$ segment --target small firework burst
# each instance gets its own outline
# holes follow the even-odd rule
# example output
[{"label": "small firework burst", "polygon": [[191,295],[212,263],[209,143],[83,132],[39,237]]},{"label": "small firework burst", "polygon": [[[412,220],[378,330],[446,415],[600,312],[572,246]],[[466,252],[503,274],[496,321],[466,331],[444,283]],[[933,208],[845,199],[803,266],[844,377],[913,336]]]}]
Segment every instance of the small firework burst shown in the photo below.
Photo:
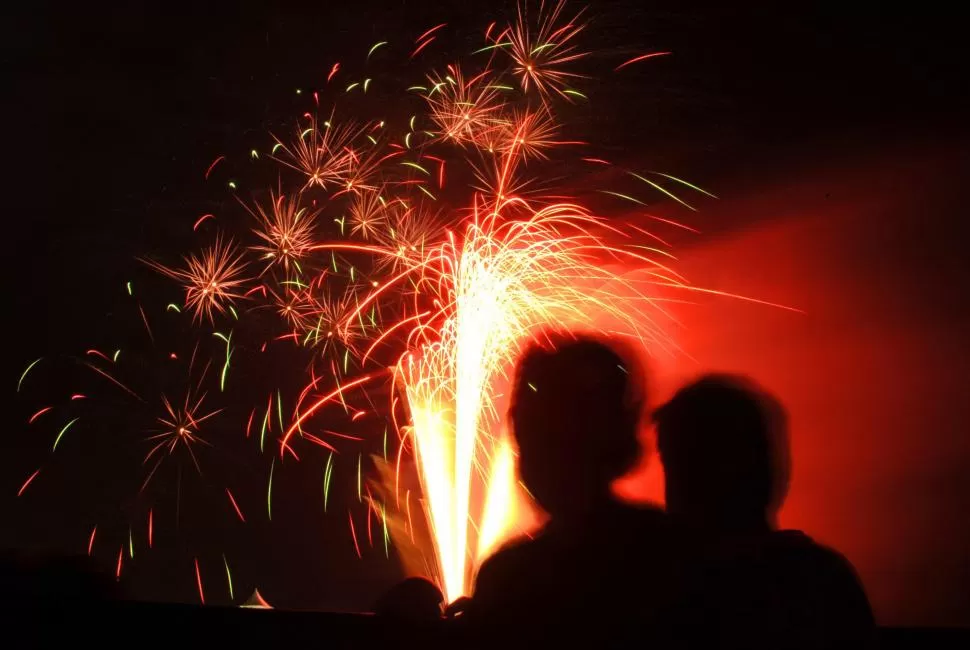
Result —
[{"label": "small firework burst", "polygon": [[504,120],[502,113],[504,104],[498,91],[491,83],[486,71],[471,78],[466,81],[460,68],[455,65],[448,65],[448,73],[442,77],[428,77],[432,85],[428,95],[428,100],[431,111],[430,117],[439,129],[441,138],[460,144],[475,144],[489,131],[503,124]]},{"label": "small firework burst", "polygon": [[247,207],[250,212],[260,223],[254,232],[265,243],[250,247],[266,265],[262,273],[275,266],[281,266],[288,273],[292,264],[299,268],[299,263],[308,253],[315,240],[313,231],[317,212],[312,212],[301,206],[297,196],[275,196],[271,193],[270,208],[258,203],[254,212]]},{"label": "small firework burst", "polygon": [[525,3],[519,4],[517,22],[500,37],[499,41],[507,38],[511,45],[508,50],[514,65],[513,71],[518,77],[523,90],[527,92],[534,87],[544,98],[553,92],[569,100],[568,83],[583,76],[565,68],[587,54],[578,50],[573,40],[583,29],[585,25],[578,23],[582,15],[575,16],[572,20],[564,21],[562,15],[565,4],[564,0],[560,0],[548,11],[544,3],[540,5],[537,28],[530,21]]},{"label": "small firework burst", "polygon": [[509,125],[503,132],[503,137],[500,150],[507,155],[517,155],[524,159],[543,159],[547,157],[545,151],[550,148],[564,143],[555,139],[558,132],[558,127],[552,113],[544,107],[537,110],[523,110],[514,112]]},{"label": "small firework burst", "polygon": [[180,449],[184,449],[190,457],[197,471],[201,474],[201,469],[194,447],[201,445],[212,446],[200,434],[200,427],[206,421],[220,413],[222,409],[204,412],[202,408],[205,397],[205,392],[196,398],[188,394],[181,405],[174,407],[165,395],[160,396],[166,413],[156,419],[164,427],[161,431],[146,438],[154,444],[144,459],[146,464],[154,458],[155,464],[145,480],[146,486],[163,460],[176,454]]},{"label": "small firework burst", "polygon": [[298,127],[295,136],[288,144],[276,137],[271,157],[284,165],[305,175],[306,179],[303,191],[314,187],[326,188],[330,185],[338,185],[344,182],[353,164],[351,144],[364,132],[361,128],[351,123],[339,125],[333,124],[332,119],[321,122],[314,116],[307,127]]},{"label": "small firework burst", "polygon": [[312,315],[315,305],[311,295],[310,288],[297,281],[292,281],[278,289],[271,289],[270,291],[278,316],[286,322],[296,332],[304,334],[313,327],[313,320]]},{"label": "small firework burst", "polygon": [[369,240],[376,236],[378,232],[387,227],[385,202],[379,191],[359,192],[352,203],[349,211],[350,231],[352,235],[357,236],[364,240]]},{"label": "small firework burst", "polygon": [[242,254],[236,248],[232,241],[224,242],[220,235],[214,245],[199,255],[191,255],[184,258],[185,269],[173,269],[148,260],[149,265],[181,283],[185,291],[185,306],[193,311],[195,320],[200,320],[203,315],[212,323],[216,312],[221,314],[236,300],[241,298],[240,288],[248,280],[242,276],[246,265]]}]

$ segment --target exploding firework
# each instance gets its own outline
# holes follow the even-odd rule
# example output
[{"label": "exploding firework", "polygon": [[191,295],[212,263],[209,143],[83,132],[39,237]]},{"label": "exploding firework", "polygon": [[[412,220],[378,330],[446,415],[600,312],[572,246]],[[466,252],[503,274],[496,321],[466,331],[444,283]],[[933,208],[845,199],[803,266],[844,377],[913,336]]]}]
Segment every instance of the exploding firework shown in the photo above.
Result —
[{"label": "exploding firework", "polygon": [[193,311],[196,319],[200,319],[203,315],[213,323],[215,312],[222,313],[236,300],[242,297],[240,290],[246,280],[242,276],[245,267],[245,263],[242,255],[231,242],[226,243],[219,237],[213,246],[199,255],[190,255],[185,258],[185,267],[181,269],[173,269],[154,262],[148,263],[166,275],[181,282],[185,291],[185,306]]},{"label": "exploding firework", "polygon": [[[377,106],[377,120],[338,121],[339,77],[354,74],[339,88],[363,101],[375,83],[393,89],[400,71],[379,78],[374,66],[396,46],[382,40],[368,49],[364,69],[335,63],[287,139],[270,136],[268,156],[253,148],[249,162],[276,164],[265,177],[276,189],[240,202],[249,216],[237,221],[206,214],[193,224],[199,236],[216,228],[215,243],[173,268],[153,261],[148,265],[181,285],[185,299],[148,313],[181,324],[180,339],[208,341],[194,346],[180,384],[142,389],[143,378],[158,374],[154,366],[141,363],[136,380],[119,379],[118,356],[98,353],[84,363],[100,383],[93,391],[108,389],[129,399],[125,408],[144,415],[137,425],[105,428],[126,436],[134,426],[143,445],[136,464],[144,493],[172,466],[181,485],[183,470],[205,475],[214,464],[200,459],[232,444],[257,457],[265,484],[266,519],[272,521],[274,476],[300,462],[320,462],[323,479],[321,511],[329,511],[337,453],[355,459],[348,481],[362,510],[345,512],[353,551],[362,558],[370,547],[422,558],[414,565],[435,576],[450,601],[466,593],[480,561],[520,528],[529,503],[515,480],[515,450],[500,420],[503,386],[520,347],[549,329],[594,329],[632,338],[651,350],[672,351],[677,346],[663,331],[668,318],[658,287],[686,289],[688,284],[668,265],[671,257],[660,236],[597,217],[570,196],[569,179],[544,177],[543,164],[557,148],[567,155],[581,143],[564,139],[569,127],[559,121],[556,103],[584,97],[571,85],[585,78],[572,67],[583,58],[581,13],[568,21],[562,1],[530,12],[523,4],[511,24],[488,27],[481,45],[464,60],[419,69],[445,25],[433,26],[400,52],[414,69],[398,106]],[[80,426],[106,413],[66,417],[75,411],[44,404],[32,410],[30,427],[58,416],[54,450]],[[627,175],[656,196],[684,202],[670,188],[707,193],[673,175],[631,172]],[[257,515],[219,479],[219,505],[242,524]],[[183,355],[161,349],[142,304],[137,302],[141,322],[162,363],[184,363]],[[286,346],[303,366],[274,367],[275,352]],[[192,582],[204,602],[204,570],[193,550]],[[204,173],[214,179],[234,162],[219,155]],[[225,571],[230,601],[234,598],[228,559],[222,552],[210,555]],[[233,443],[213,434],[225,421],[239,432]],[[43,467],[27,474],[19,495],[46,475]],[[318,111],[327,91],[337,95],[328,118]],[[253,369],[245,382],[231,379],[237,363]],[[93,528],[87,545],[94,550],[109,532]],[[292,391],[294,371],[307,370],[302,390]],[[644,197],[604,190],[608,194],[645,205]],[[614,269],[642,270],[634,282]],[[615,70],[661,53],[630,58]],[[380,468],[380,475],[368,482],[367,466]],[[151,531],[158,506],[147,505]],[[37,372],[31,364],[18,385]],[[136,545],[129,529],[130,557]]]},{"label": "exploding firework", "polygon": [[554,92],[567,99],[581,94],[567,86],[571,80],[581,79],[582,75],[568,70],[568,66],[587,55],[578,50],[574,41],[585,25],[579,24],[580,14],[568,21],[563,21],[564,0],[560,0],[549,10],[544,2],[539,8],[537,21],[530,20],[526,3],[519,4],[517,22],[505,31],[498,39],[508,38],[510,56],[514,62],[513,72],[519,79],[522,89],[527,92],[533,87],[544,96]]},{"label": "exploding firework", "polygon": [[291,265],[299,270],[299,264],[315,241],[313,231],[315,224],[316,214],[299,205],[298,197],[287,198],[283,196],[274,197],[271,192],[271,207],[267,209],[262,205],[256,205],[256,212],[249,211],[260,222],[258,227],[254,232],[264,242],[251,248],[266,265],[264,272],[275,266],[282,266],[285,272],[289,272]]}]

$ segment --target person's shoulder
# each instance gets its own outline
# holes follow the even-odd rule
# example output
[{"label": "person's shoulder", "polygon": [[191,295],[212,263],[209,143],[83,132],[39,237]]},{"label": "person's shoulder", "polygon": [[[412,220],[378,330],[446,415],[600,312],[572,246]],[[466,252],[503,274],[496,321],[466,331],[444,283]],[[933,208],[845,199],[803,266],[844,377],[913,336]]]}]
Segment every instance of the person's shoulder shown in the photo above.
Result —
[{"label": "person's shoulder", "polygon": [[859,615],[871,620],[872,612],[861,580],[853,564],[839,551],[816,541],[801,531],[786,530],[773,533],[774,540],[773,545],[782,549],[790,567],[795,569],[828,598],[833,598]]},{"label": "person's shoulder", "polygon": [[468,606],[469,613],[475,617],[483,615],[494,616],[504,620],[521,616],[530,604],[533,608],[538,595],[548,582],[550,563],[543,560],[549,555],[541,549],[545,544],[542,535],[535,538],[517,538],[507,543],[483,562],[477,573],[473,595]]},{"label": "person's shoulder", "polygon": [[529,567],[534,565],[535,558],[542,555],[541,548],[544,539],[540,536],[531,538],[527,537],[516,538],[506,543],[484,561],[479,569],[476,584],[476,590],[496,581],[503,581],[507,578],[520,574]]},{"label": "person's shoulder", "polygon": [[855,569],[846,557],[835,549],[818,542],[804,532],[796,530],[783,530],[772,533],[771,546],[786,555],[792,556],[812,565],[815,570],[824,569],[834,572],[847,573],[855,577]]}]

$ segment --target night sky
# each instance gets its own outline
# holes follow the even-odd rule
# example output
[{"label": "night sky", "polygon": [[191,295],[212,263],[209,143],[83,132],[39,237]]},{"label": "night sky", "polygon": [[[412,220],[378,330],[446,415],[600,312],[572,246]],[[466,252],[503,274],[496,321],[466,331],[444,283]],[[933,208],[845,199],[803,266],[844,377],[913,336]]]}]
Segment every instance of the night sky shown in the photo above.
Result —
[{"label": "night sky", "polygon": [[[282,6],[278,3],[128,3],[124,9],[41,2],[3,12],[4,120],[6,244],[6,383],[12,396],[18,376],[32,359],[115,345],[127,322],[125,282],[179,299],[177,291],[135,259],[151,255],[172,261],[196,244],[190,225],[200,214],[240,211],[226,184],[234,168],[229,165],[207,184],[204,171],[219,154],[240,160],[306,109],[306,93],[322,86],[332,63],[362,54],[377,40],[410,42],[427,28],[447,20],[449,32],[427,61],[443,64],[463,55],[490,20],[513,15],[514,3],[463,1],[446,10],[430,2],[361,2]],[[876,238],[850,235],[843,241],[924,253],[873,273],[879,253],[843,250],[861,297],[885,292],[886,273],[900,273],[896,294],[928,299],[919,326],[889,337],[886,322],[861,325],[853,346],[883,340],[875,359],[900,356],[916,332],[958,332],[969,321],[964,300],[969,274],[963,252],[966,230],[960,183],[968,178],[965,126],[970,79],[954,19],[917,5],[895,10],[875,3],[849,8],[843,4],[627,2],[598,2],[588,11],[586,104],[569,109],[569,136],[592,142],[591,155],[689,178],[721,196],[724,204],[691,217],[711,239],[686,242],[685,264],[707,272],[745,244],[737,238],[779,225],[788,201],[811,201],[813,179],[847,190],[845,232],[886,234]],[[186,543],[177,531],[160,529],[153,553],[135,556],[126,587],[138,598],[197,602],[192,558],[203,554],[212,584],[223,579],[218,548],[233,557],[237,599],[257,586],[275,605],[358,610],[401,575],[394,559],[374,551],[357,560],[343,514],[356,497],[349,476],[335,488],[335,516],[321,513],[319,457],[281,477],[273,521],[241,526],[209,522],[211,538]],[[861,567],[883,623],[969,623],[968,603],[955,584],[967,571],[967,541],[965,497],[957,497],[970,464],[963,405],[954,404],[947,391],[925,390],[940,427],[948,429],[949,466],[920,473],[919,500],[905,508],[936,513],[926,528],[949,542],[896,577],[888,562],[848,554]],[[25,477],[45,461],[50,440],[25,427],[30,407],[17,399],[8,414],[0,457],[0,550],[83,554],[95,515],[114,508],[110,474],[67,454],[20,499],[14,497]],[[868,554],[867,534],[904,540],[877,550],[893,557],[929,555],[931,546],[904,531],[867,532],[866,525],[830,524],[831,538]],[[931,366],[908,366],[952,387],[962,384],[967,354],[954,348]],[[253,520],[265,499],[265,467],[231,462],[216,472],[251,474]],[[851,489],[870,490],[862,504],[895,502],[903,487],[875,480]],[[856,390],[869,399],[862,413],[883,413],[894,406],[891,392]],[[753,275],[784,275],[794,261],[769,253]],[[638,53],[663,50],[674,54],[613,74],[612,67]],[[912,432],[888,430],[874,444],[903,449]],[[819,256],[798,263],[807,268],[833,268],[826,248],[805,244]],[[800,520],[825,527],[826,503],[817,502]],[[807,383],[788,382],[792,404],[806,404]],[[770,368],[728,356],[720,361],[772,373]],[[710,243],[730,240],[739,248],[710,252]],[[812,232],[843,227],[830,218]],[[193,527],[193,508],[188,507],[181,527]],[[130,463],[107,449],[98,458]],[[867,516],[840,510],[845,522]],[[120,431],[130,424],[121,414],[113,420]],[[860,429],[884,425],[859,417]],[[932,271],[901,272],[908,263]],[[813,344],[792,338],[790,350]],[[798,302],[798,293],[770,297]],[[100,558],[113,570],[110,548]],[[831,472],[867,473],[859,466]],[[933,431],[919,434],[933,447]],[[718,270],[711,281],[732,276]]]}]

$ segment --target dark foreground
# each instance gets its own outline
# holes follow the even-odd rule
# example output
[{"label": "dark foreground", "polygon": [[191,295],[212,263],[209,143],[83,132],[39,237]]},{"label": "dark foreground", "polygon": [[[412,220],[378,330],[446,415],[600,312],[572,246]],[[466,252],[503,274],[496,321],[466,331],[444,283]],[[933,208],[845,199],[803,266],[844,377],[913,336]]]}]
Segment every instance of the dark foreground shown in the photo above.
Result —
[{"label": "dark foreground", "polygon": [[[474,645],[457,624],[450,621],[431,624],[416,624],[385,620],[367,614],[308,612],[139,603],[113,603],[92,607],[18,602],[7,593],[0,618],[5,620],[3,646],[11,648],[30,647],[80,646],[100,649],[157,647],[258,648],[288,647],[295,648],[459,648]],[[961,647],[970,639],[970,631],[939,628],[883,627],[878,630],[876,648],[928,648]],[[632,644],[626,639],[580,639],[569,637],[568,647],[650,646],[665,645],[651,642],[646,631],[642,643]],[[782,640],[777,647],[786,647]]]}]

